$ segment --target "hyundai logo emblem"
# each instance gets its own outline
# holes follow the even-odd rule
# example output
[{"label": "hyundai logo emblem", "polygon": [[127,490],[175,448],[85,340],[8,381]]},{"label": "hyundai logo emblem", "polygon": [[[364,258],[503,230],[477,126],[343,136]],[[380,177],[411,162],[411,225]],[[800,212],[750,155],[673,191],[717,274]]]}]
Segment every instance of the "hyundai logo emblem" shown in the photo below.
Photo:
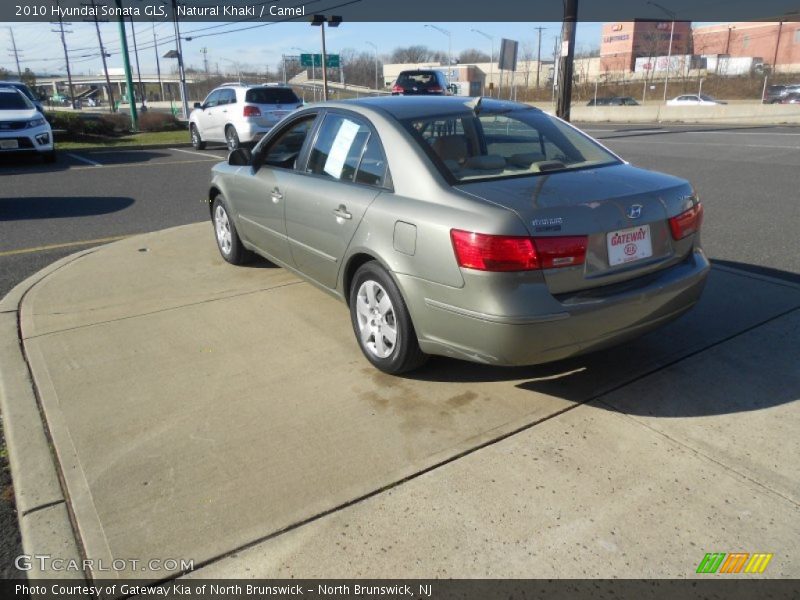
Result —
[{"label": "hyundai logo emblem", "polygon": [[627,213],[627,217],[630,219],[636,219],[640,217],[643,206],[639,204],[634,204],[629,207]]}]

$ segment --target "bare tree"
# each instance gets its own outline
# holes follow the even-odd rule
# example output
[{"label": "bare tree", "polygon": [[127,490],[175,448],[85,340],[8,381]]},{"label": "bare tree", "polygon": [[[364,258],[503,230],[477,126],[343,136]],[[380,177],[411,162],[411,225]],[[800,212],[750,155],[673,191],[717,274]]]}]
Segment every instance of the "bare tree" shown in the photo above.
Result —
[{"label": "bare tree", "polygon": [[432,59],[432,52],[427,46],[421,45],[411,45],[413,46],[395,48],[392,53],[391,57],[392,63],[421,63],[429,61]]},{"label": "bare tree", "polygon": [[486,53],[480,50],[473,48],[468,48],[460,52],[458,56],[458,63],[485,63],[491,61],[491,57]]}]

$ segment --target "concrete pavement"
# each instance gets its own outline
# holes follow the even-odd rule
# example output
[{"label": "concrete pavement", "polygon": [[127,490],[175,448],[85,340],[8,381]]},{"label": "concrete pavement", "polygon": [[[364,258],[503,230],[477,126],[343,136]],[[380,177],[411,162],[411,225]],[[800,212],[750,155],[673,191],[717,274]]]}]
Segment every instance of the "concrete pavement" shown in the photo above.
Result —
[{"label": "concrete pavement", "polygon": [[[437,358],[411,378],[390,378],[372,369],[359,353],[344,306],[290,274],[263,261],[247,268],[233,268],[218,257],[210,226],[204,223],[131,238],[66,258],[17,287],[0,305],[0,392],[26,552],[85,556],[110,564],[113,559],[179,559],[195,561],[192,576],[209,577],[400,577],[691,577],[705,552],[774,552],[766,577],[799,577],[800,472],[797,467],[800,384],[796,340],[800,334],[800,285],[726,268],[714,268],[702,303],[680,321],[620,348],[550,365],[519,369],[496,369]],[[157,572],[128,569],[119,575],[157,579],[180,574],[181,568]]]}]

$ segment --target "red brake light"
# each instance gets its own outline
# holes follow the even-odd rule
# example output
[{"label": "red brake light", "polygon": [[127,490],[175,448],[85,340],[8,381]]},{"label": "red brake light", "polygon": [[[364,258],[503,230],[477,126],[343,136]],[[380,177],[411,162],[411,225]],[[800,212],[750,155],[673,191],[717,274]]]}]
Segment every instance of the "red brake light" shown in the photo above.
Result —
[{"label": "red brake light", "polygon": [[245,105],[243,111],[243,117],[256,117],[261,116],[261,111],[257,106],[253,106]]},{"label": "red brake light", "polygon": [[696,205],[680,214],[669,219],[669,223],[673,239],[679,240],[684,238],[699,231],[702,223],[703,213],[703,209],[702,204],[698,202]]},{"label": "red brake light", "polygon": [[515,271],[545,269],[579,265],[584,263],[587,243],[587,236],[567,236],[534,238],[523,236],[503,236],[483,234],[453,229],[450,233],[457,261],[460,267],[486,271]]},{"label": "red brake light", "polygon": [[400,85],[396,84],[395,83],[392,87],[392,92],[395,93],[401,93],[404,91],[402,87]]},{"label": "red brake light", "polygon": [[585,259],[587,244],[587,236],[558,236],[556,237],[541,237],[535,238],[534,242],[540,257],[541,268],[545,269],[580,265],[584,263]]}]

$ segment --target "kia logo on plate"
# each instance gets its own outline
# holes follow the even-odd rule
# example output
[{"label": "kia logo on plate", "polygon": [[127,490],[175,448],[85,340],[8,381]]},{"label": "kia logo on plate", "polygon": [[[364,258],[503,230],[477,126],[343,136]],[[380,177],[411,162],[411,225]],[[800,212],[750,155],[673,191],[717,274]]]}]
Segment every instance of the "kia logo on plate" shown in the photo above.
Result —
[{"label": "kia logo on plate", "polygon": [[638,204],[634,204],[629,207],[627,213],[627,217],[630,219],[635,219],[641,217],[642,205]]}]

